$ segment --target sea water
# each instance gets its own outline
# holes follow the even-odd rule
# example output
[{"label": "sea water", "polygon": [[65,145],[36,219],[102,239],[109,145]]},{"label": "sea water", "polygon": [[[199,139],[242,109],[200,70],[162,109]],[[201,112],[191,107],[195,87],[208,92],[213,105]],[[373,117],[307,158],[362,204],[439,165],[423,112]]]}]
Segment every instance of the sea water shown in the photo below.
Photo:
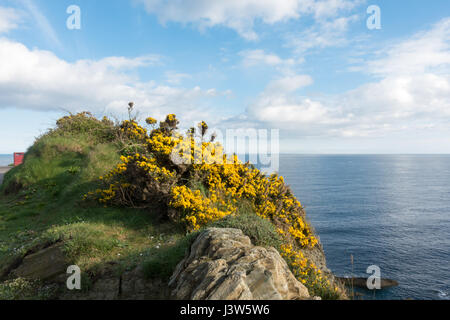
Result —
[{"label": "sea water", "polygon": [[11,154],[0,154],[0,166],[7,166],[13,163],[13,155]]},{"label": "sea water", "polygon": [[[309,220],[316,230],[324,247],[329,268],[338,276],[370,276],[366,272],[368,266],[375,265],[381,267],[381,277],[397,280],[400,286],[376,291],[362,291],[365,299],[449,299],[450,288],[450,155],[281,155],[279,173],[283,176],[305,208]],[[350,254],[354,256],[354,264],[352,269]]]}]

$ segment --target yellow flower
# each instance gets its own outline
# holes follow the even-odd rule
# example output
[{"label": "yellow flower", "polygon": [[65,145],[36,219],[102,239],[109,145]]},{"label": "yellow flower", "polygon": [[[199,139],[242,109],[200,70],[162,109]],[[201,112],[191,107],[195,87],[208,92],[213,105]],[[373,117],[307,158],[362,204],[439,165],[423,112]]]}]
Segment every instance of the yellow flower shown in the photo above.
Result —
[{"label": "yellow flower", "polygon": [[146,119],[146,123],[150,125],[153,125],[157,123],[157,120],[151,117],[150,117]]}]

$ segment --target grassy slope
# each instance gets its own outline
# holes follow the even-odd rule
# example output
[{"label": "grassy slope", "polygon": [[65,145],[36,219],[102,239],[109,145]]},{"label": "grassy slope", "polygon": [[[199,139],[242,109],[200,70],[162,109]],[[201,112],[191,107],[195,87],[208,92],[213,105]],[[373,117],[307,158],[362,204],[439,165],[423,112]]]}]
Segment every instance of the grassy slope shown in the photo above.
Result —
[{"label": "grassy slope", "polygon": [[[146,275],[150,278],[167,279],[183,256],[190,243],[192,235],[186,237],[184,228],[170,221],[160,221],[157,215],[151,212],[137,209],[117,208],[105,208],[95,203],[87,203],[81,200],[84,194],[97,188],[98,177],[105,174],[119,162],[118,148],[112,143],[100,143],[93,141],[91,135],[73,134],[66,136],[50,134],[40,138],[27,154],[23,165],[9,171],[0,190],[0,275],[17,257],[21,256],[34,247],[44,243],[63,240],[66,253],[71,263],[78,265],[84,271],[93,276],[104,268],[114,266],[118,272],[143,264]],[[214,223],[215,227],[240,227],[251,237],[255,244],[279,246],[280,240],[272,225],[251,212],[244,204],[241,209],[242,216]],[[33,298],[34,290],[29,291],[12,297]],[[0,299],[5,296],[0,283]]]},{"label": "grassy slope", "polygon": [[158,253],[157,245],[172,246],[179,239],[184,237],[184,231],[172,223],[159,221],[151,212],[133,209],[104,208],[95,204],[87,204],[82,201],[83,194],[95,188],[99,176],[112,168],[119,160],[117,149],[113,144],[96,144],[91,141],[91,137],[81,135],[69,137],[53,136],[49,135],[39,140],[28,153],[22,166],[12,169],[6,176],[2,189],[7,191],[18,182],[24,185],[19,192],[6,195],[2,192],[0,196],[0,270],[4,269],[16,257],[23,254],[35,245],[49,241],[64,240],[68,257],[83,270],[93,272],[102,267],[109,261],[117,261],[117,268],[129,268]]}]

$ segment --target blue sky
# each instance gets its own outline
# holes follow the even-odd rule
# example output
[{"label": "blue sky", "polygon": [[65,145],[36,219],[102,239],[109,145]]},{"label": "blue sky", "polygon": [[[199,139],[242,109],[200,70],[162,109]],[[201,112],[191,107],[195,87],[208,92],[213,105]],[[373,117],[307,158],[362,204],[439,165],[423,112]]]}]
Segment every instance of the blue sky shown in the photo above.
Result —
[{"label": "blue sky", "polygon": [[[0,153],[23,151],[32,144],[35,138],[54,125],[56,119],[67,112],[90,110],[97,115],[125,116],[127,101],[134,101],[140,113],[160,118],[169,113],[175,113],[187,126],[204,119],[217,130],[233,128],[280,129],[280,152],[299,153],[450,153],[450,4],[445,0],[422,1],[307,0],[262,1],[254,0],[209,1],[205,0],[128,0],[104,1],[82,0],[58,1],[28,0],[0,1]],[[81,11],[81,30],[70,30],[66,27],[67,7],[77,5]],[[365,22],[370,15],[366,11],[369,5],[377,5],[381,11],[381,29],[369,30]]]}]

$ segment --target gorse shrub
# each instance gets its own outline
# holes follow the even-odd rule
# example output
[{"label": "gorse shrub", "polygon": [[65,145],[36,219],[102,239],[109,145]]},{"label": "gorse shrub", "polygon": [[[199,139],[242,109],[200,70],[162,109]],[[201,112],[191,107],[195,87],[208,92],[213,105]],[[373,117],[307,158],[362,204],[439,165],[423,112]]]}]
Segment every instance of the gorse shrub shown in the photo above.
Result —
[{"label": "gorse shrub", "polygon": [[[281,176],[274,174],[267,176],[250,164],[240,162],[236,155],[228,156],[224,153],[222,145],[214,140],[214,134],[207,138],[208,126],[202,121],[197,128],[192,128],[184,135],[177,131],[178,121],[175,115],[171,114],[157,126],[156,119],[147,118],[146,123],[151,127],[150,131],[142,127],[134,120],[124,121],[119,127],[119,136],[127,147],[122,149],[121,162],[100,180],[104,187],[88,193],[84,198],[98,201],[104,206],[119,206],[154,209],[156,203],[164,217],[183,224],[188,232],[196,231],[215,222],[223,226],[229,225],[239,227],[255,241],[262,245],[272,245],[278,247],[283,257],[287,260],[295,275],[311,290],[318,286],[328,287],[327,291],[335,291],[313,262],[308,260],[302,253],[302,248],[313,248],[319,243],[306,219],[301,205]],[[241,210],[244,202],[249,210]],[[282,239],[282,246],[278,239]]]},{"label": "gorse shrub", "polygon": [[[275,174],[267,177],[252,165],[241,163],[235,155],[229,158],[224,154],[221,144],[212,142],[203,142],[208,126],[203,122],[199,124],[200,141],[196,140],[194,128],[185,136],[176,132],[178,121],[172,113],[156,128],[149,133],[133,121],[123,121],[120,131],[126,133],[131,140],[141,143],[141,149],[145,147],[143,153],[128,154],[123,155],[117,167],[105,176],[99,178],[108,186],[86,195],[98,199],[103,205],[118,205],[142,207],[153,206],[156,200],[168,207],[168,216],[177,221],[183,222],[188,230],[195,231],[209,222],[219,220],[229,215],[237,213],[237,206],[244,200],[249,203],[258,216],[272,221],[280,234],[284,234],[296,241],[302,246],[309,245],[313,247],[317,241],[304,219],[300,202],[296,200],[290,189],[284,182],[283,178]],[[187,181],[197,181],[198,189],[192,188]]]}]

